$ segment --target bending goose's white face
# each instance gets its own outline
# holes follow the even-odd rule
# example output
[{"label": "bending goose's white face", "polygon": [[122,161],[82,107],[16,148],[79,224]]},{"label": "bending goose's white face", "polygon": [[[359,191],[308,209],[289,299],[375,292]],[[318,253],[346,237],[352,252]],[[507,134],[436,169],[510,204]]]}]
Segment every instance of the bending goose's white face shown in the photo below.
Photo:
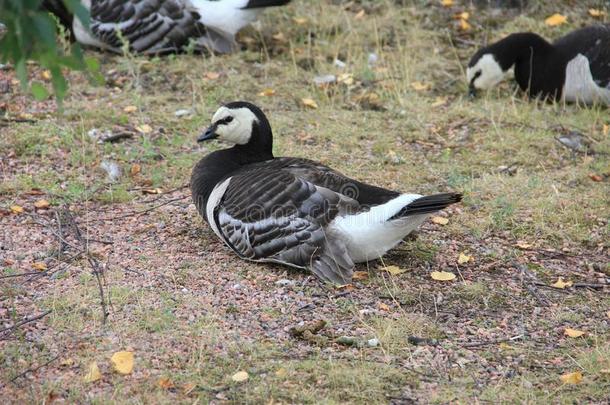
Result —
[{"label": "bending goose's white face", "polygon": [[242,145],[247,144],[250,140],[252,133],[253,124],[260,122],[255,114],[249,109],[244,107],[231,109],[223,106],[217,110],[212,119],[212,126],[216,127],[215,132],[220,140],[233,144],[238,144]]},{"label": "bending goose's white face", "polygon": [[496,85],[503,80],[506,75],[499,64],[491,53],[486,53],[471,67],[467,67],[467,80],[471,87],[478,89],[488,89]]}]

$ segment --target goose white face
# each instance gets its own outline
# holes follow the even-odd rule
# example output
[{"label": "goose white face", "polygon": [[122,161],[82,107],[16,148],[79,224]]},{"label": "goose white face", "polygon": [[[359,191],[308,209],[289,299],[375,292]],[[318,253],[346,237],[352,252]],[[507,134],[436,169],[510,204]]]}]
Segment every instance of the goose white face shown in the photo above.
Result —
[{"label": "goose white face", "polygon": [[217,110],[212,119],[212,124],[215,128],[215,133],[218,137],[218,139],[232,144],[238,144],[243,145],[248,143],[252,134],[253,124],[260,122],[255,114],[248,108],[239,108],[231,109],[224,106]]},{"label": "goose white face", "polygon": [[505,76],[505,73],[502,69],[499,64],[491,53],[488,53],[481,56],[481,58],[471,67],[467,67],[467,80],[471,88],[480,89],[488,89],[493,87],[503,80]]}]

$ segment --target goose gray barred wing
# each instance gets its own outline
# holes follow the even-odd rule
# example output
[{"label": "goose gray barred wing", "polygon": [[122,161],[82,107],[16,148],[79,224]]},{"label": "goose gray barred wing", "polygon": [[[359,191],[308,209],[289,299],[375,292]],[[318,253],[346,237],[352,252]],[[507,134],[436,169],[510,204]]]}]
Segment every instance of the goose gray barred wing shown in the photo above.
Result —
[{"label": "goose gray barred wing", "polygon": [[209,33],[204,25],[199,22],[199,15],[186,0],[92,0],[90,9],[91,19],[91,31],[98,40],[113,50],[120,50],[123,43],[122,37],[128,41],[132,51],[145,53],[172,52],[180,50],[188,45],[190,38],[199,38]]},{"label": "goose gray barred wing", "polygon": [[246,171],[233,175],[221,201],[215,209],[213,218],[226,242],[237,253],[242,257],[251,260],[276,262],[302,268],[308,268],[321,278],[336,284],[347,284],[351,279],[354,265],[343,242],[325,231],[325,227],[337,216],[358,208],[357,202],[326,188],[317,186],[284,170],[278,170],[268,167],[251,167]]}]

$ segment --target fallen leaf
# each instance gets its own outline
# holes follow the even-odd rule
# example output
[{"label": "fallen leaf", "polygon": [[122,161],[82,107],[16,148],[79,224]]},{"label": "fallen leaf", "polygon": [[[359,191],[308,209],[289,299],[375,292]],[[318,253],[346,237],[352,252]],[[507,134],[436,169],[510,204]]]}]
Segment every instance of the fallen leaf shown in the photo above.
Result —
[{"label": "fallen leaf", "polygon": [[557,13],[545,19],[545,24],[549,26],[557,26],[562,24],[566,22],[567,21],[567,17],[563,15]]},{"label": "fallen leaf", "polygon": [[307,23],[308,21],[308,19],[306,18],[297,17],[293,17],[292,20],[298,25],[303,25]]},{"label": "fallen leaf", "polygon": [[84,378],[84,381],[88,383],[94,382],[99,380],[103,377],[100,371],[96,362],[92,362],[89,366],[87,372],[87,373]]},{"label": "fallen leaf", "polygon": [[603,17],[606,15],[606,12],[598,9],[596,9],[590,8],[592,9],[588,9],[588,11],[589,15],[596,18]]},{"label": "fallen leaf", "polygon": [[187,395],[191,393],[197,386],[195,383],[187,383],[183,385],[182,390],[184,395]]},{"label": "fallen leaf", "polygon": [[610,369],[600,369],[599,372],[600,374],[609,375],[610,375]]},{"label": "fallen leaf", "polygon": [[368,272],[364,271],[357,271],[353,273],[352,280],[358,281],[365,280],[369,278],[369,276]]},{"label": "fallen leaf", "polygon": [[39,209],[45,209],[49,207],[50,205],[50,204],[47,200],[43,199],[36,201],[34,204],[35,207]]},{"label": "fallen leaf", "polygon": [[141,191],[145,194],[161,194],[164,192],[159,188],[154,188],[152,189],[144,189]]},{"label": "fallen leaf", "polygon": [[394,276],[406,272],[406,270],[394,265],[389,265],[391,266],[386,266],[381,268],[380,270],[387,272],[392,275]]},{"label": "fallen leaf", "polygon": [[157,384],[160,388],[165,389],[169,389],[174,387],[174,383],[167,377],[162,377],[158,379]]},{"label": "fallen leaf", "polygon": [[468,262],[472,260],[472,256],[466,255],[465,253],[461,252],[458,257],[458,261],[457,259],[458,264],[463,264]]},{"label": "fallen leaf", "polygon": [[360,19],[364,18],[364,17],[366,13],[364,9],[360,10],[354,17],[356,19]]},{"label": "fallen leaf", "polygon": [[562,277],[559,277],[557,281],[555,283],[551,284],[551,286],[559,289],[564,289],[567,287],[571,287],[573,283],[572,281],[566,281],[564,282]]},{"label": "fallen leaf", "polygon": [[285,35],[281,32],[275,33],[277,34],[272,35],[272,38],[279,42],[287,42]]},{"label": "fallen leaf", "polygon": [[136,163],[135,163],[131,166],[130,171],[130,173],[133,177],[141,172],[141,165]]},{"label": "fallen leaf", "polygon": [[69,367],[74,365],[75,363],[75,362],[73,358],[65,358],[60,361],[60,366],[65,367]]},{"label": "fallen leaf", "polygon": [[460,30],[464,31],[468,31],[472,29],[472,26],[466,20],[462,19],[460,19],[459,22],[459,26]]},{"label": "fallen leaf", "polygon": [[565,374],[560,377],[561,381],[565,384],[577,384],[583,381],[583,376],[581,372],[577,371],[575,372]]},{"label": "fallen leaf", "polygon": [[610,132],[610,125],[606,124],[603,124],[602,131],[603,135],[608,135]]},{"label": "fallen leaf", "polygon": [[517,247],[521,249],[526,250],[532,248],[533,245],[522,241],[518,241],[515,245]]},{"label": "fallen leaf", "polygon": [[600,175],[593,173],[591,173],[588,175],[591,180],[595,182],[599,182],[603,181],[603,179]]},{"label": "fallen leaf", "polygon": [[12,205],[14,206],[10,206],[10,211],[15,214],[19,214],[24,212],[24,208],[18,205]]},{"label": "fallen leaf", "polygon": [[143,134],[148,134],[152,132],[153,130],[153,129],[150,125],[146,124],[144,124],[140,126],[136,126],[135,129],[139,132]]},{"label": "fallen leaf", "polygon": [[437,216],[433,216],[432,218],[431,216],[431,221],[436,224],[442,225],[446,225],[449,223],[449,219],[444,217]]},{"label": "fallen leaf", "polygon": [[609,310],[606,314],[609,319],[610,319],[610,312]]},{"label": "fallen leaf", "polygon": [[267,88],[265,89],[259,93],[257,94],[260,96],[262,96],[267,97],[272,96],[276,94],[275,90],[270,88]]},{"label": "fallen leaf", "polygon": [[129,374],[133,371],[134,363],[134,353],[130,351],[120,351],[113,354],[111,358],[111,361],[115,370],[121,374]]},{"label": "fallen leaf", "polygon": [[132,113],[137,111],[137,107],[132,105],[124,107],[123,111],[127,113]]},{"label": "fallen leaf", "polygon": [[276,376],[282,378],[286,376],[287,375],[287,371],[286,369],[282,367],[283,368],[279,368],[275,373]]},{"label": "fallen leaf", "polygon": [[509,350],[513,348],[508,344],[506,342],[502,342],[499,344],[499,348],[502,350]]},{"label": "fallen leaf", "polygon": [[454,2],[453,0],[441,0],[441,5],[445,7],[449,7],[453,6]]},{"label": "fallen leaf", "polygon": [[577,330],[569,328],[565,328],[564,333],[565,335],[570,337],[573,338],[577,338],[582,336],[586,333],[583,331]]},{"label": "fallen leaf", "polygon": [[204,77],[207,79],[211,80],[215,80],[219,78],[220,77],[220,73],[216,72],[209,71],[205,73]]},{"label": "fallen leaf", "polygon": [[424,91],[430,89],[431,85],[428,83],[424,83],[417,81],[413,81],[415,82],[411,82],[410,84],[413,89],[417,91]]},{"label": "fallen leaf", "polygon": [[351,73],[342,73],[337,77],[337,81],[348,86],[352,85],[354,82],[353,74]]},{"label": "fallen leaf", "polygon": [[36,270],[43,271],[47,269],[47,265],[43,262],[36,262],[32,264],[32,268]]},{"label": "fallen leaf", "polygon": [[52,80],[51,79],[51,72],[48,70],[43,70],[41,74],[42,78],[46,81]]},{"label": "fallen leaf", "polygon": [[232,377],[232,381],[237,382],[243,382],[249,379],[249,374],[245,371],[237,371]]},{"label": "fallen leaf", "polygon": [[437,96],[435,100],[430,106],[434,108],[442,106],[446,104],[448,100],[448,98],[444,96]]},{"label": "fallen leaf", "polygon": [[470,15],[469,14],[468,12],[462,12],[454,15],[454,18],[457,19],[468,20]]},{"label": "fallen leaf", "polygon": [[450,272],[440,271],[441,272],[435,271],[430,274],[432,279],[439,281],[450,281],[455,279],[456,275]]},{"label": "fallen leaf", "polygon": [[387,304],[383,303],[379,303],[378,306],[379,309],[386,312],[390,310],[390,308]]},{"label": "fallen leaf", "polygon": [[318,107],[317,103],[312,99],[310,98],[302,98],[301,101],[302,104],[308,108],[317,109]]}]

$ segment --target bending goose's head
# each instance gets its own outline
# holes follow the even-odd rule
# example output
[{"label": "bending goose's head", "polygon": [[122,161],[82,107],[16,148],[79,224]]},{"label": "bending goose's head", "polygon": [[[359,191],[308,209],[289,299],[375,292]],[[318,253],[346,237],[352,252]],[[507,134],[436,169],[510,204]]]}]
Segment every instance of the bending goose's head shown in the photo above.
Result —
[{"label": "bending goose's head", "polygon": [[493,87],[503,80],[506,74],[506,73],[502,68],[495,55],[485,48],[479,51],[473,56],[468,65],[466,73],[469,86],[469,94],[475,97],[477,89],[488,89]]},{"label": "bending goose's head", "polygon": [[270,125],[265,115],[260,108],[248,102],[242,101],[238,101],[229,103],[220,107],[213,116],[212,123],[197,139],[198,143],[213,139],[217,139],[238,146],[242,146],[253,152],[257,151],[264,152],[271,152],[272,144],[272,133]]}]

